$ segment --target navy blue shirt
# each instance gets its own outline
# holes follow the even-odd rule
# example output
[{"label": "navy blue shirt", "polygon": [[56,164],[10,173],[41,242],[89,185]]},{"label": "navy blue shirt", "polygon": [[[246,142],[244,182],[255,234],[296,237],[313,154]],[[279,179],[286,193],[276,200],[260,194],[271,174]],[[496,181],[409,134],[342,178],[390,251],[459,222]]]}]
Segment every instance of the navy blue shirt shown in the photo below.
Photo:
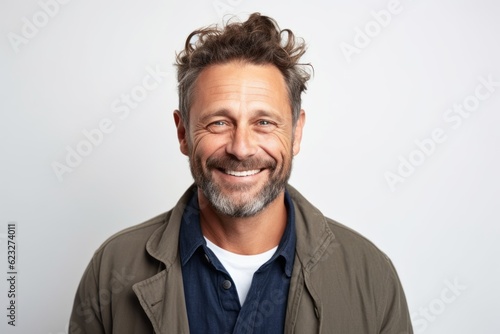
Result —
[{"label": "navy blue shirt", "polygon": [[234,283],[226,270],[211,250],[207,246],[199,222],[199,210],[196,191],[184,211],[180,231],[179,246],[188,319],[191,334],[254,333],[283,333],[285,320],[288,293],[295,254],[295,246],[296,236],[293,204],[288,193],[285,191],[285,203],[287,210],[287,225],[277,250],[270,260],[261,266],[254,275],[245,303],[241,307]]}]

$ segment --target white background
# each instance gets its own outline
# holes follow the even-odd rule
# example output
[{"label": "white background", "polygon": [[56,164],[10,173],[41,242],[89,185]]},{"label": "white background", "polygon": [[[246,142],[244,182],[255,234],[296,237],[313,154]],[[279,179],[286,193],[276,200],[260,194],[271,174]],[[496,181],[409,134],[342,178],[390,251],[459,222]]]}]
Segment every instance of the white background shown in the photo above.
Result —
[{"label": "white background", "polygon": [[[183,47],[185,38],[195,28],[222,21],[224,13],[235,13],[244,19],[255,10],[275,18],[282,28],[289,28],[306,40],[310,48],[304,60],[314,65],[315,73],[303,102],[307,118],[301,154],[296,157],[291,183],[327,215],[364,234],[393,259],[403,283],[417,333],[499,333],[500,268],[497,258],[499,251],[499,172],[500,42],[500,5],[495,0],[459,1],[402,0],[385,28],[376,23],[373,13],[388,9],[389,1],[295,1],[233,0],[164,1],[144,0],[87,1],[75,0],[62,4],[53,16],[44,15],[38,0],[0,0],[0,154],[0,266],[0,333],[65,333],[74,296],[80,277],[95,249],[110,235],[170,209],[191,181],[186,158],[179,151],[171,113],[177,106],[174,54]],[[81,131],[94,129],[107,117],[115,128],[70,172],[63,174],[61,182],[52,168],[55,161],[64,165],[69,146],[73,149],[86,138]],[[7,222],[17,222],[18,284],[16,328],[7,325]],[[112,103],[141,85],[149,67],[161,71],[160,84],[126,116],[113,112]],[[480,77],[489,78],[498,85],[457,128],[442,118],[449,108],[472,100]],[[385,177],[386,172],[397,173],[400,159],[413,157],[420,165],[391,189]],[[442,128],[446,139],[424,156],[414,141],[428,139],[436,128]],[[369,44],[347,57],[341,50],[341,45],[360,46],[360,32],[368,28],[372,29]],[[39,24],[38,31],[18,44],[11,42],[14,34],[23,39],[24,19]]]}]

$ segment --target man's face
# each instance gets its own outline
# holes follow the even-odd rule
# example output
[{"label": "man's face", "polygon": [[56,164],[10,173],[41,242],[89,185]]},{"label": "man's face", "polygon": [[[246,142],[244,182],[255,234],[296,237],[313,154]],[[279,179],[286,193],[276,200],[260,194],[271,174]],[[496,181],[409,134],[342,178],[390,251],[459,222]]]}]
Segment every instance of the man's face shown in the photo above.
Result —
[{"label": "man's face", "polygon": [[281,194],[290,176],[293,156],[299,152],[302,130],[305,116],[302,110],[294,131],[292,123],[291,109],[283,76],[277,68],[271,65],[256,65],[239,62],[233,62],[225,64],[210,66],[202,71],[194,87],[194,98],[190,112],[189,129],[185,128],[178,111],[174,114],[182,152],[189,157],[191,171],[195,181],[200,190],[199,196],[204,196],[216,211],[232,217],[248,217],[258,213]]}]

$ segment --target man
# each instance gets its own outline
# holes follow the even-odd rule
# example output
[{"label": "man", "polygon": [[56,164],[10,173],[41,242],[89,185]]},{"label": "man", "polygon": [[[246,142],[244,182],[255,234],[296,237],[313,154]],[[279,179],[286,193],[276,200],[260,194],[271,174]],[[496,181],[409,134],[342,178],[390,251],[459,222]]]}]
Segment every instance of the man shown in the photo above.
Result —
[{"label": "man", "polygon": [[389,259],[370,242],[355,232],[325,217],[293,188],[287,184],[291,171],[293,156],[299,153],[305,114],[301,107],[301,94],[309,77],[306,65],[298,63],[306,48],[289,30],[280,30],[273,19],[253,13],[245,23],[229,23],[221,29],[212,27],[194,31],[187,39],[185,49],[177,56],[180,108],[173,113],[181,152],[187,156],[195,183],[172,210],[140,225],[128,229],[113,236],[98,249],[84,274],[76,295],[70,326],[70,333],[339,333],[412,333],[405,297],[395,270]]}]

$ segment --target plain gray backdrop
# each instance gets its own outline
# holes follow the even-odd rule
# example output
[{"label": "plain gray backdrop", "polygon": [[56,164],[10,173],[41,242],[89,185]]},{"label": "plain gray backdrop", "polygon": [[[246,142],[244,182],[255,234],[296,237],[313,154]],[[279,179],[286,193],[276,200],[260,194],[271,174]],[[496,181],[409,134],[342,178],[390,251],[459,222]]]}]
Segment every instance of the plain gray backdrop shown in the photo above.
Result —
[{"label": "plain gray backdrop", "polygon": [[[500,46],[498,42],[500,7],[497,1],[418,0],[322,1],[204,0],[190,1],[128,0],[112,1],[0,0],[0,84],[0,169],[0,277],[0,333],[67,333],[67,324],[78,282],[95,249],[113,233],[146,220],[171,208],[192,180],[186,157],[179,152],[172,115],[177,104],[174,56],[193,29],[222,21],[235,14],[243,20],[255,10],[275,18],[282,28],[290,28],[309,44],[304,61],[312,63],[316,71],[303,102],[307,117],[301,153],[295,158],[291,182],[326,215],[354,229],[369,238],[393,260],[404,285],[416,333],[500,333],[498,318],[500,290],[499,241],[499,169]],[[7,223],[17,222],[17,327],[7,326]]]}]

